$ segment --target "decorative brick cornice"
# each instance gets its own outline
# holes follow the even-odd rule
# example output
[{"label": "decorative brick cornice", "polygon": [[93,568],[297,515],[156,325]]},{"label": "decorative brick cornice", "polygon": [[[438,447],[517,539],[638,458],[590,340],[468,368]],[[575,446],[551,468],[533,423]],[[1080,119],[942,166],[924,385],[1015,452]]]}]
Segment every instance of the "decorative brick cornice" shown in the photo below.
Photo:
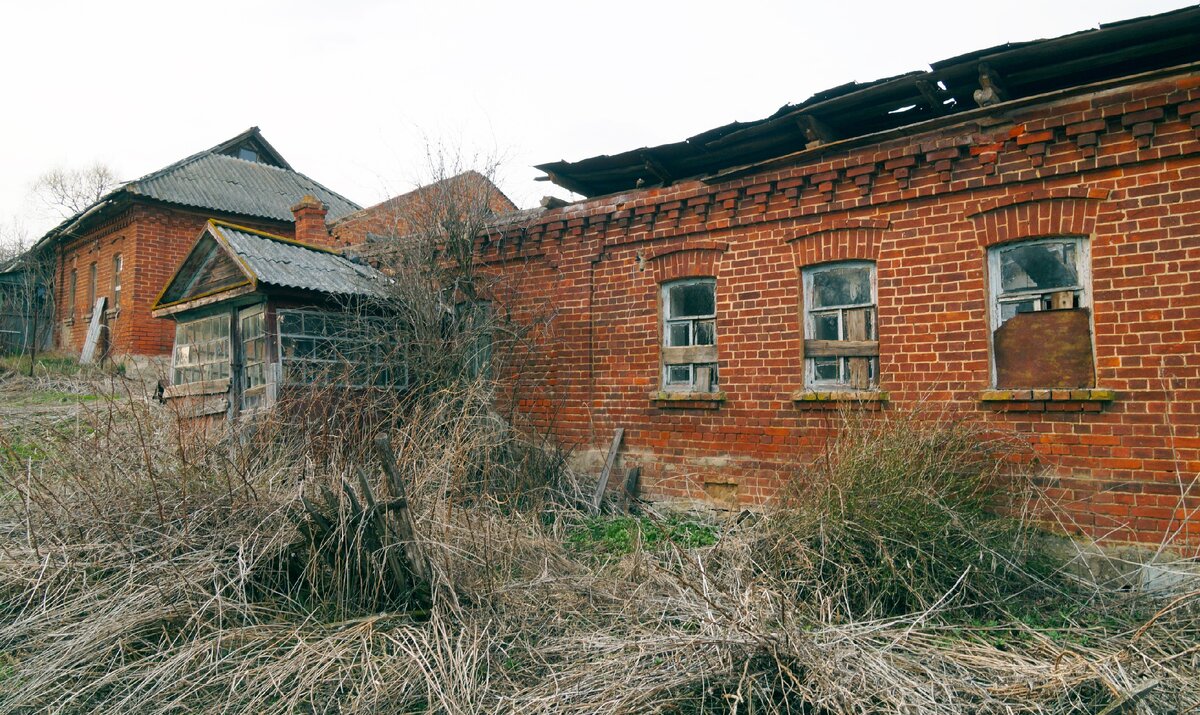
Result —
[{"label": "decorative brick cornice", "polygon": [[[1029,105],[982,122],[977,115],[962,123],[889,138],[877,143],[794,157],[794,163],[776,163],[757,172],[710,183],[690,179],[665,188],[639,190],[594,199],[546,212],[527,227],[532,239],[563,242],[592,237],[623,244],[707,235],[771,221],[781,222],[781,228],[827,216],[861,212],[905,202],[931,201],[946,195],[1008,187],[1021,192],[1017,197],[973,203],[961,215],[982,224],[1012,205],[1052,203],[1058,199],[1093,205],[1106,196],[1087,188],[1028,189],[1063,183],[1068,176],[1082,183],[1094,172],[1103,181],[1105,172],[1134,164],[1200,155],[1195,136],[1200,130],[1200,87],[1174,76],[1099,91],[1083,102],[1077,97]],[[836,230],[831,224],[818,223],[791,238],[795,241],[811,234]],[[855,230],[888,230],[860,223]],[[1130,99],[1130,87],[1149,99]]]}]

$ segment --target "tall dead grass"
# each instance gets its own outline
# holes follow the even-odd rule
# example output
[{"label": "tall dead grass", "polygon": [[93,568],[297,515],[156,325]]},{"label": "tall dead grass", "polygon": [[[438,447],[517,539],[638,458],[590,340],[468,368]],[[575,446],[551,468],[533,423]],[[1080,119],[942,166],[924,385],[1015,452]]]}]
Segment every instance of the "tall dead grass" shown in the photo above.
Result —
[{"label": "tall dead grass", "polygon": [[[315,452],[295,427],[192,434],[145,400],[115,399],[91,407],[75,431],[40,434],[36,461],[4,460],[0,591],[0,712],[211,713],[599,713],[632,712],[839,713],[1087,713],[1122,702],[1129,712],[1180,713],[1200,707],[1200,629],[1195,592],[1164,596],[1103,590],[1057,572],[1021,521],[1022,498],[1000,499],[996,480],[1010,479],[1010,444],[952,421],[905,418],[854,423],[825,462],[801,470],[791,497],[749,519],[711,524],[717,543],[700,549],[673,543],[637,549],[617,559],[596,559],[567,539],[582,518],[574,509],[588,490],[558,456],[529,443],[491,412],[483,390],[435,392],[406,407],[406,419],[389,432],[429,578],[425,596],[371,589],[361,559],[380,567],[407,545],[386,531],[375,543],[360,536],[365,489],[380,503],[392,497],[377,458],[365,450]],[[344,534],[334,558],[305,532],[315,519],[305,500]]]}]

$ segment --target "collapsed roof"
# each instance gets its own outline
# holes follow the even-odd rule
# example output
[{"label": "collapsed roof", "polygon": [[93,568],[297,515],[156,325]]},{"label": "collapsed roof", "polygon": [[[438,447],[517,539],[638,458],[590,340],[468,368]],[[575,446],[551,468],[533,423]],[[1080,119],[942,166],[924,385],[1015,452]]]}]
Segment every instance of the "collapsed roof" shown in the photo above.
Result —
[{"label": "collapsed roof", "polygon": [[560,161],[538,165],[546,179],[587,198],[643,187],[667,186],[679,180],[712,177],[728,170],[851,139],[893,130],[991,105],[1200,60],[1200,7],[1191,8],[1109,24],[1057,38],[1005,44],[932,63],[930,71],[918,71],[866,83],[850,83],[820,92],[797,105],[787,104],[765,120],[734,122],[679,142],[568,162]]},{"label": "collapsed roof", "polygon": [[131,200],[139,197],[176,205],[256,218],[293,222],[292,206],[306,194],[313,194],[328,206],[328,220],[333,221],[360,209],[358,205],[293,169],[262,135],[258,127],[251,128],[224,142],[118,187],[81,212],[63,222],[40,239],[39,246],[60,236],[76,235],[101,217],[113,214]]}]

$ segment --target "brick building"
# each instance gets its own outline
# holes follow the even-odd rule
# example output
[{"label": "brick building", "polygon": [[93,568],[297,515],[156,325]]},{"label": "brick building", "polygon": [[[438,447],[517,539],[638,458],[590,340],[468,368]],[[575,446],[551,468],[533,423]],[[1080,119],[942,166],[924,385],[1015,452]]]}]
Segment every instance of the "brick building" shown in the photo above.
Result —
[{"label": "brick building", "polygon": [[[303,240],[330,242],[324,220],[335,220],[360,209],[357,205],[293,169],[255,127],[215,146],[117,188],[79,214],[63,222],[40,239],[34,250],[53,252],[57,342],[63,351],[80,352],[98,298],[105,298],[106,349],[114,355],[165,355],[170,352],[174,336],[172,323],[151,318],[151,306],[210,219],[222,220],[289,237],[296,236],[296,216],[312,224]],[[319,200],[293,214],[293,206],[308,194]]]},{"label": "brick building", "polygon": [[675,144],[541,166],[550,180],[589,198],[531,214],[490,236],[482,253],[493,269],[511,279],[508,299],[517,310],[555,316],[524,368],[546,389],[521,396],[523,411],[585,456],[602,456],[616,428],[625,428],[624,462],[641,466],[643,489],[653,497],[750,503],[770,497],[797,463],[814,458],[841,421],[840,410],[902,410],[924,402],[1025,435],[1051,467],[1050,485],[1083,531],[1114,540],[1200,543],[1200,285],[1200,9],[1192,8],[1047,40],[1001,46],[933,64],[930,71],[832,89],[761,121],[725,126]]}]

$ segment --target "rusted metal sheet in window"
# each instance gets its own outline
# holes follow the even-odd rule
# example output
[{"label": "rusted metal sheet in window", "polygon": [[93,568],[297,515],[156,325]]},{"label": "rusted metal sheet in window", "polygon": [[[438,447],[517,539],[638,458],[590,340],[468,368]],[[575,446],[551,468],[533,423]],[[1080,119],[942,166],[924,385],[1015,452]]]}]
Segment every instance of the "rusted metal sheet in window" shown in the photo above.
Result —
[{"label": "rusted metal sheet in window", "polygon": [[1095,386],[1089,311],[1085,309],[1053,310],[1017,313],[995,331],[994,342],[997,388],[1089,388]]}]

